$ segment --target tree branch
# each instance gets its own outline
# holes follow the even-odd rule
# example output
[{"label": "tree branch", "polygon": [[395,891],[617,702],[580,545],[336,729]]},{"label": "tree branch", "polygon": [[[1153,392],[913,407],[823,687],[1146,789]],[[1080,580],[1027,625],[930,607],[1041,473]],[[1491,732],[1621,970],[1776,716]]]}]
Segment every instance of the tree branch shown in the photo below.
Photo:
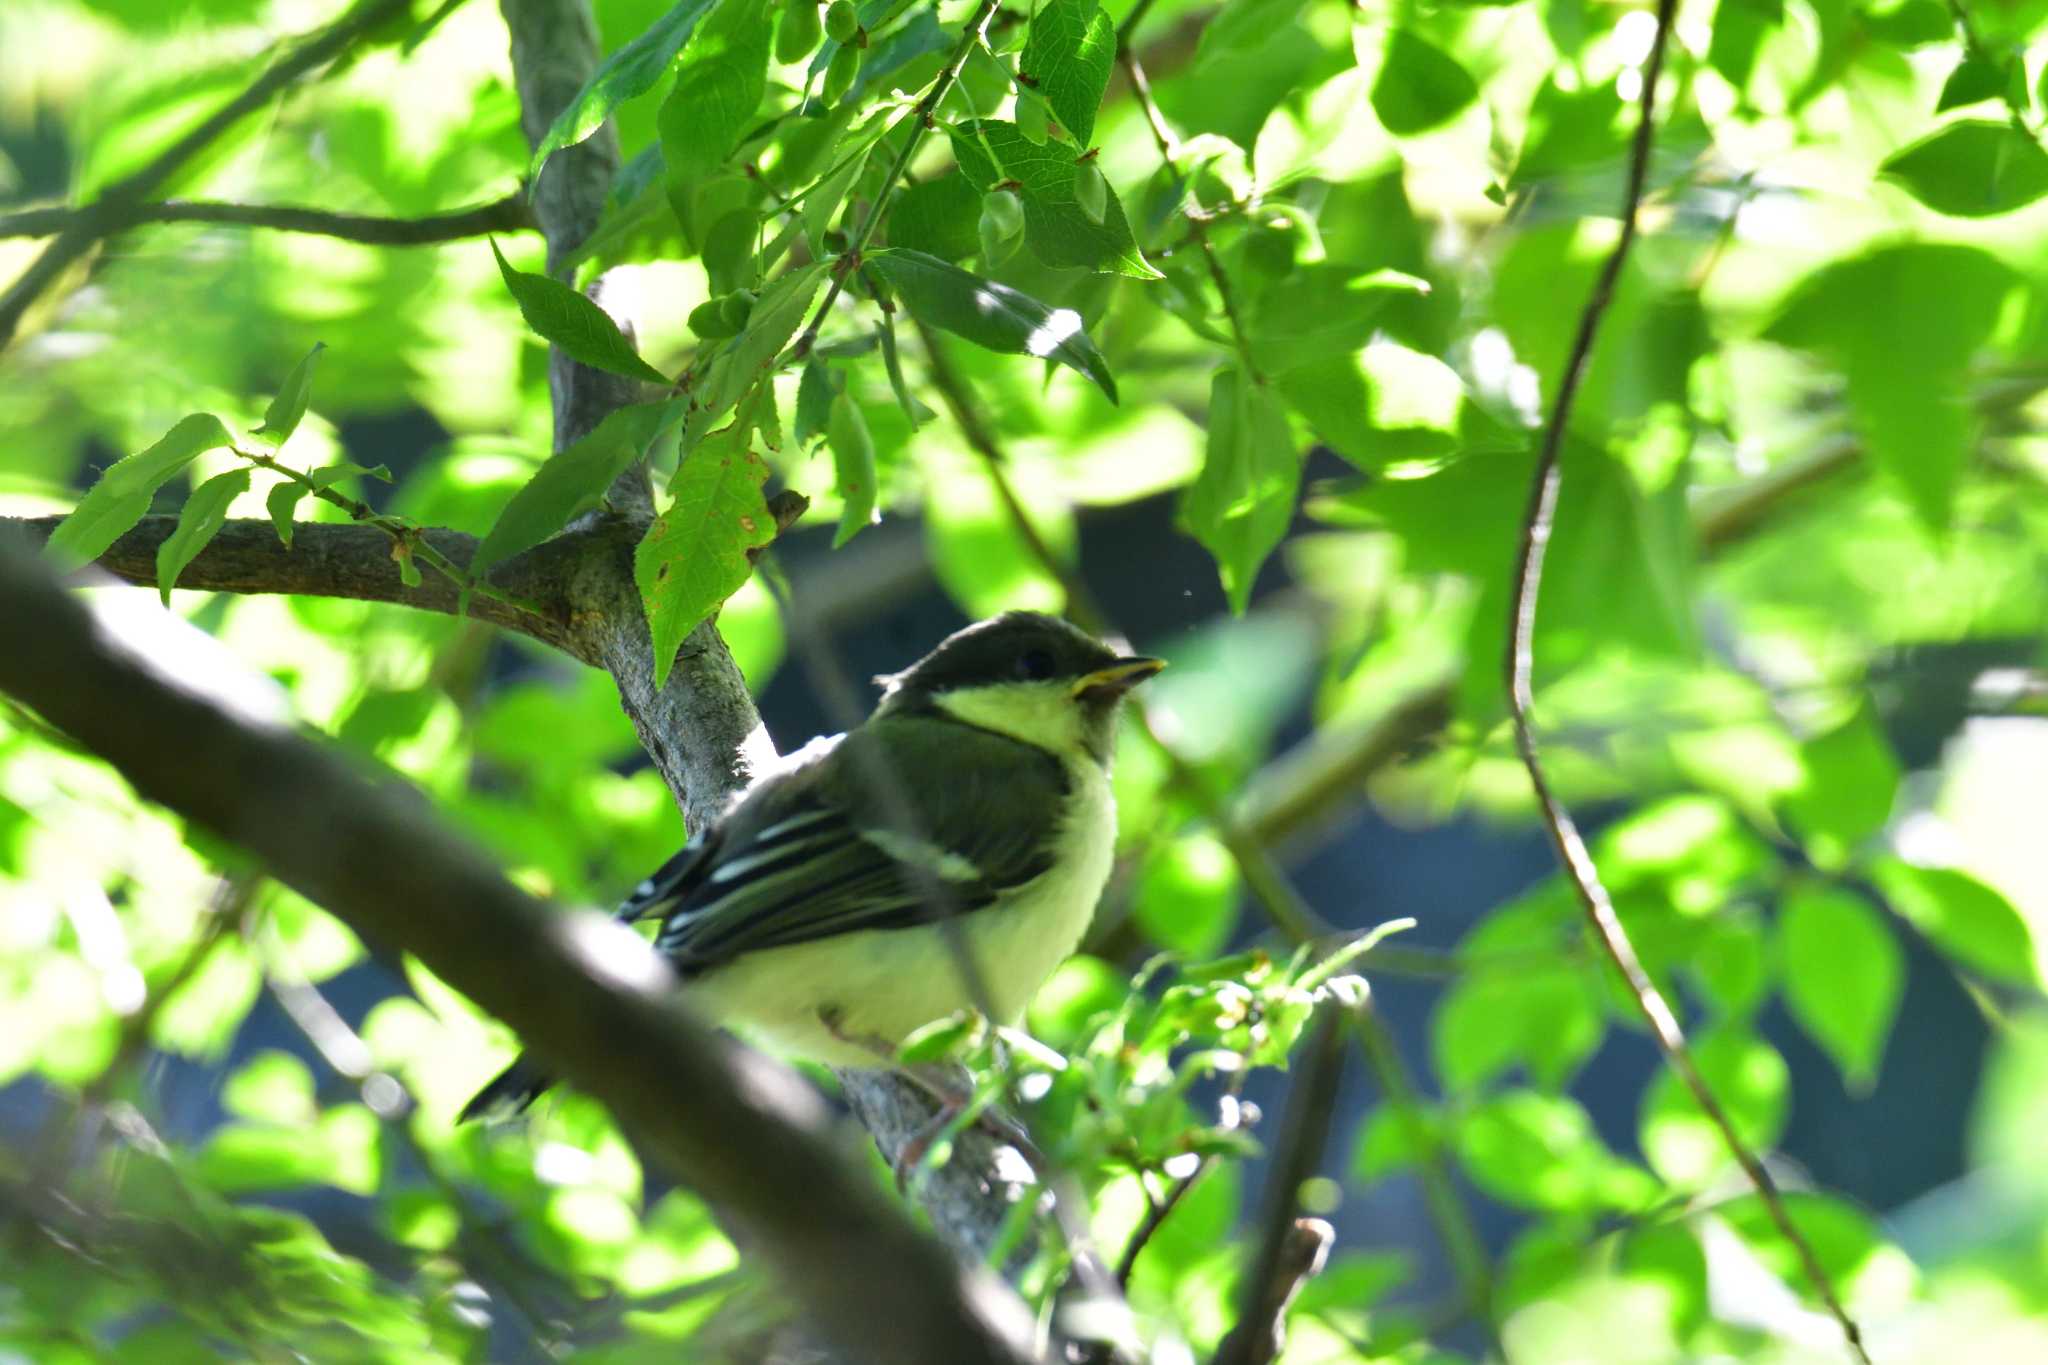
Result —
[{"label": "tree branch", "polygon": [[248,87],[139,170],[109,187],[50,242],[41,255],[0,295],[0,351],[8,346],[29,306],[71,265],[105,235],[118,229],[120,216],[159,187],[193,156],[302,75],[341,55],[361,36],[405,10],[411,0],[364,0],[321,32],[303,40],[260,74]]},{"label": "tree branch", "polygon": [[1655,132],[1655,99],[1677,0],[1658,0],[1656,34],[1642,72],[1642,92],[1620,213],[1621,233],[1595,281],[1583,310],[1543,432],[1520,537],[1511,594],[1509,641],[1503,660],[1503,677],[1515,741],[1530,780],[1545,827],[1598,940],[1621,975],[1671,1067],[1717,1130],[1756,1190],[1773,1223],[1795,1252],[1812,1287],[1840,1326],[1855,1358],[1870,1365],[1857,1323],[1848,1314],[1810,1244],[1791,1219],[1771,1174],[1735,1127],[1696,1066],[1677,1016],[1642,965],[1573,818],[1550,786],[1536,740],[1532,719],[1535,625],[1546,551],[1552,533],[1562,477],[1560,457],[1572,406],[1589,361],[1598,330],[1635,237]]},{"label": "tree branch", "polygon": [[414,953],[433,971],[518,1030],[544,1057],[606,1103],[667,1167],[731,1216],[826,1335],[851,1356],[875,1361],[1018,1365],[1028,1358],[1029,1314],[987,1274],[964,1271],[938,1243],[919,1232],[865,1174],[832,1150],[825,1110],[793,1072],[716,1037],[673,1007],[667,970],[643,942],[595,914],[558,915],[512,886],[482,854],[445,831],[416,791],[392,781],[373,782],[341,756],[297,737],[279,715],[258,715],[249,698],[261,681],[173,667],[113,638],[24,546],[0,542],[0,685],[116,767],[141,793],[257,854],[277,878],[338,915],[367,940]]},{"label": "tree branch", "polygon": [[431,245],[502,232],[535,230],[537,226],[523,191],[496,201],[459,210],[412,219],[342,213],[306,207],[205,201],[143,201],[82,208],[51,206],[0,215],[0,238],[37,237],[61,233],[91,215],[105,235],[158,223],[194,223],[250,227],[327,236],[371,245],[394,246]]}]

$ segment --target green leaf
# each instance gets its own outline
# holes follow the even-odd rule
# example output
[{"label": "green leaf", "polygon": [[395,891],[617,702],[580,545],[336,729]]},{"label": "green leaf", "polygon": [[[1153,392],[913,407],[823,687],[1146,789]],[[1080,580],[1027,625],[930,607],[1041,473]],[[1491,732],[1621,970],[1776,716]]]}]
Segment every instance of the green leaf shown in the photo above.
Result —
[{"label": "green leaf", "polygon": [[1267,373],[1278,373],[1301,365],[1327,361],[1364,348],[1378,330],[1377,315],[1395,300],[1429,293],[1429,284],[1417,277],[1393,270],[1364,271],[1341,262],[1300,266],[1261,292],[1248,322],[1254,361]]},{"label": "green leaf", "polygon": [[1314,430],[1316,437],[1348,461],[1367,472],[1378,472],[1399,461],[1437,461],[1467,450],[1506,450],[1518,448],[1527,439],[1503,426],[1471,400],[1458,373],[1441,360],[1390,341],[1378,341],[1355,351],[1333,350],[1273,375],[1273,384],[1287,402]]},{"label": "green leaf", "polygon": [[643,360],[604,309],[579,291],[549,277],[512,269],[493,239],[490,245],[503,278],[529,327],[575,359],[594,368],[668,387],[670,380]]},{"label": "green leaf", "polygon": [[635,462],[646,455],[659,437],[672,430],[683,410],[681,399],[626,406],[609,413],[593,431],[543,464],[502,509],[469,565],[472,576],[481,577],[492,567],[550,538],[579,514],[597,505],[613,482]]},{"label": "green leaf", "polygon": [[899,248],[873,253],[866,261],[898,294],[915,317],[929,325],[954,333],[987,349],[1008,354],[1026,354],[1063,364],[1092,379],[1114,403],[1118,397],[1115,383],[1099,350],[1083,329],[1080,315],[1069,309],[1053,309],[1008,286],[978,276],[922,252]]},{"label": "green leaf", "polygon": [[169,606],[171,592],[179,575],[216,535],[225,523],[232,500],[249,488],[251,471],[245,466],[212,477],[195,489],[182,508],[174,532],[158,548],[156,559],[157,582],[164,605]]},{"label": "green leaf", "polygon": [[2006,898],[1996,890],[1964,872],[1955,869],[1914,866],[1889,857],[1874,864],[1869,872],[1894,911],[1926,935],[1939,949],[1960,964],[1996,979],[2031,987],[2040,983],[2036,949],[2029,924]]},{"label": "green leaf", "polygon": [[1459,63],[1441,49],[1405,28],[1396,28],[1387,41],[1385,55],[1370,96],[1376,114],[1388,131],[1400,136],[1413,136],[1448,122],[1477,99],[1478,85]]},{"label": "green leaf", "polygon": [[1805,886],[1788,893],[1781,909],[1778,931],[1786,1005],[1796,1021],[1833,1058],[1850,1087],[1866,1089],[1872,1084],[1904,990],[1904,953],[1882,918],[1860,896],[1834,887]]},{"label": "green leaf", "polygon": [[695,181],[721,169],[752,124],[765,92],[774,13],[768,5],[741,0],[722,0],[717,9],[694,29],[678,62],[675,86],[659,110],[657,122],[664,161],[671,181]]},{"label": "green leaf", "polygon": [[313,1075],[304,1062],[288,1053],[268,1049],[257,1054],[239,1068],[221,1090],[222,1107],[239,1118],[289,1125],[311,1122],[318,1112]]},{"label": "green leaf", "polygon": [[1477,970],[1461,975],[1442,999],[1432,1019],[1431,1038],[1435,1065],[1447,1091],[1476,1090],[1520,1063],[1534,1082],[1547,1089],[1561,1089],[1595,1052],[1606,1035],[1607,1015],[1599,984],[1568,963],[1544,963],[1540,959],[1522,971]]},{"label": "green leaf", "polygon": [[1296,18],[1303,6],[1291,0],[1256,0],[1249,4],[1230,4],[1204,29],[1194,64],[1173,80],[1161,83],[1156,92],[1162,109],[1186,134],[1216,132],[1250,153],[1274,108],[1312,85],[1315,67],[1333,68],[1332,57]]},{"label": "green leaf", "polygon": [[955,170],[940,177],[901,188],[894,194],[884,226],[890,246],[919,251],[953,263],[974,253],[979,247],[977,226],[984,194],[963,175]]},{"label": "green leaf", "polygon": [[1075,267],[1145,279],[1162,278],[1140,253],[1118,196],[1111,187],[1101,222],[1094,222],[1082,209],[1074,192],[1078,152],[1072,145],[1051,141],[1034,146],[1012,122],[985,120],[954,126],[949,132],[956,160],[968,180],[984,192],[1002,185],[1015,189],[1024,204],[1027,244],[1046,265]]},{"label": "green leaf", "polygon": [[1805,782],[1784,801],[1787,817],[1803,837],[1813,858],[1823,866],[1839,867],[1857,844],[1883,829],[1891,814],[1900,781],[1900,765],[1867,706],[1840,726],[1801,745]]},{"label": "green leaf", "polygon": [[303,417],[308,403],[312,370],[315,362],[325,348],[324,343],[317,343],[293,369],[267,408],[263,422],[252,434],[268,437],[274,446],[281,446],[295,430]]},{"label": "green leaf", "polygon": [[657,688],[663,685],[683,640],[745,582],[752,571],[746,551],[771,542],[776,528],[761,491],[769,469],[749,447],[752,423],[744,412],[727,427],[707,438],[683,458],[670,484],[671,503],[654,521],[635,551],[635,576],[651,630]]},{"label": "green leaf", "polygon": [[[1912,1292],[1913,1266],[1899,1249],[1886,1243],[1874,1218],[1838,1196],[1788,1189],[1780,1194],[1784,1211],[1841,1299],[1855,1312],[1864,1295],[1859,1279],[1881,1294],[1884,1301],[1896,1301]],[[1815,1302],[1803,1254],[1783,1238],[1771,1213],[1756,1194],[1746,1194],[1716,1205],[1715,1212],[1757,1255],[1766,1270],[1787,1285],[1797,1287],[1803,1302]]]},{"label": "green leaf", "polygon": [[1046,0],[1031,21],[1019,68],[1021,77],[1044,98],[1059,121],[1082,149],[1091,145],[1095,121],[1110,76],[1117,45],[1115,25],[1095,0]]},{"label": "green leaf", "polygon": [[2006,122],[1959,119],[1892,156],[1879,167],[1879,174],[1895,181],[1926,206],[1949,216],[1984,217],[2006,213],[2032,203],[2048,193],[2048,154],[2033,137]]},{"label": "green leaf", "polygon": [[301,499],[311,491],[306,485],[296,481],[287,481],[274,486],[266,498],[266,508],[283,544],[288,550],[292,544],[295,508]]},{"label": "green leaf", "polygon": [[1134,917],[1147,936],[1161,947],[1195,959],[1207,958],[1223,948],[1236,924],[1240,887],[1236,864],[1225,847],[1211,834],[1200,831],[1171,839],[1148,860],[1140,876],[1134,898]]},{"label": "green leaf", "polygon": [[1403,1107],[1382,1100],[1374,1109],[1361,1127],[1354,1157],[1354,1169],[1360,1180],[1370,1183],[1415,1166],[1444,1144],[1444,1113],[1435,1107],[1418,1104]]},{"label": "green leaf", "polygon": [[800,379],[795,410],[794,437],[800,451],[808,449],[814,441],[826,433],[835,390],[829,369],[815,358],[806,363]]},{"label": "green leaf", "polygon": [[1244,613],[1258,569],[1283,537],[1292,519],[1302,463],[1284,412],[1270,391],[1235,367],[1224,367],[1213,376],[1207,422],[1208,444],[1203,469],[1183,497],[1179,519],[1215,558],[1233,612]]},{"label": "green leaf", "polygon": [[1975,52],[1966,52],[1945,80],[1936,107],[1936,113],[1986,100],[2002,98],[2011,78],[2011,62],[1995,62]]},{"label": "green leaf", "polygon": [[835,489],[843,503],[840,521],[832,543],[836,550],[861,530],[876,522],[877,481],[874,444],[862,412],[850,393],[842,392],[831,400],[826,435],[834,459]]},{"label": "green leaf", "polygon": [[803,231],[815,257],[822,259],[829,254],[824,244],[832,222],[851,188],[866,166],[873,145],[885,128],[885,121],[878,118],[873,120],[871,129],[854,139],[854,146],[845,149],[844,163],[809,189],[804,198],[802,216]]},{"label": "green leaf", "polygon": [[713,371],[699,390],[703,405],[689,419],[692,440],[746,395],[760,379],[769,374],[802,324],[828,265],[821,262],[788,271],[763,291],[750,312],[745,330],[722,350]]},{"label": "green leaf", "polygon": [[1958,481],[1968,463],[1975,424],[1966,391],[1969,366],[1996,325],[2017,278],[2008,266],[1984,250],[1950,243],[1883,246],[1828,266],[1801,285],[1766,332],[1767,339],[1828,353],[1846,369],[1849,402],[1876,464],[1903,487],[1928,526],[1946,526]]},{"label": "green leaf", "polygon": [[[1782,1133],[1789,1104],[1789,1072],[1780,1054],[1767,1043],[1737,1026],[1693,1036],[1691,1050],[1698,1072],[1740,1136],[1753,1151],[1770,1148]],[[1702,1189],[1733,1162],[1724,1139],[1676,1073],[1662,1068],[1643,1100],[1638,1143],[1653,1168],[1672,1184],[1687,1189]]]},{"label": "green leaf", "polygon": [[697,23],[716,0],[681,0],[669,12],[633,40],[612,54],[555,119],[533,154],[528,170],[528,180],[536,179],[549,156],[558,149],[580,143],[596,131],[619,105],[651,89],[668,71],[671,62],[688,41]]},{"label": "green leaf", "polygon": [[145,450],[109,466],[76,507],[52,533],[45,554],[68,569],[97,559],[122,535],[134,527],[148,511],[156,490],[203,452],[233,445],[233,438],[218,418],[201,412],[180,420],[163,438]]},{"label": "green leaf", "polygon": [[1493,1197],[1520,1208],[1556,1211],[1592,1211],[1645,1206],[1655,1194],[1655,1183],[1645,1173],[1614,1156],[1602,1142],[1586,1110],[1571,1098],[1513,1089],[1477,1104],[1457,1122],[1456,1142],[1460,1158],[1475,1185]]}]

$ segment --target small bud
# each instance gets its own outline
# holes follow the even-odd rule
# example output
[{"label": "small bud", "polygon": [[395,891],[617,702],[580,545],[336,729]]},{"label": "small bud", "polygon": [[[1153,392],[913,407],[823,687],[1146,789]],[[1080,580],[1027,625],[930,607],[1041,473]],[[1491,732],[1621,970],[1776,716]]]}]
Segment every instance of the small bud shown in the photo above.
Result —
[{"label": "small bud", "polygon": [[720,301],[722,319],[734,335],[745,328],[756,299],[754,291],[741,289],[725,295]]},{"label": "small bud", "polygon": [[859,48],[849,45],[838,48],[827,68],[821,92],[822,103],[828,107],[836,106],[851,88],[860,66],[861,54]]},{"label": "small bud", "polygon": [[686,322],[693,333],[706,340],[718,340],[736,335],[740,328],[726,322],[724,309],[725,297],[710,299],[693,309]]},{"label": "small bud", "polygon": [[1100,225],[1105,220],[1108,198],[1107,182],[1096,162],[1091,159],[1077,165],[1074,187],[1076,202],[1082,213],[1093,223]]},{"label": "small bud", "polygon": [[776,61],[789,65],[801,60],[817,48],[823,32],[817,0],[791,0],[784,12],[778,32],[775,51]]},{"label": "small bud", "polygon": [[844,45],[852,45],[860,30],[858,16],[854,5],[848,0],[833,0],[825,15],[825,30],[834,41]]}]

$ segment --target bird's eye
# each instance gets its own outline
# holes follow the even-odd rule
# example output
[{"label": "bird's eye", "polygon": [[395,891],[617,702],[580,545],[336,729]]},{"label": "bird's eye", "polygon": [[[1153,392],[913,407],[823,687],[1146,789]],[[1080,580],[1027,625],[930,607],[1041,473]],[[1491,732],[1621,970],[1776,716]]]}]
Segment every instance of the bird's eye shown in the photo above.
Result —
[{"label": "bird's eye", "polygon": [[1027,680],[1040,681],[1052,678],[1056,670],[1055,662],[1050,652],[1043,649],[1031,649],[1022,654],[1017,661],[1016,668],[1019,677]]}]

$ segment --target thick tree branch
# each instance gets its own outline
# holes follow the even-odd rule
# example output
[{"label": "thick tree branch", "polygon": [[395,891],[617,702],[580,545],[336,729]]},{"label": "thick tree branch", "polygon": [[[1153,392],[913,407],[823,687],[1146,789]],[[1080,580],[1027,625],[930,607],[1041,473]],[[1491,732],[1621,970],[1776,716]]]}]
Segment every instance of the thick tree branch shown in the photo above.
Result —
[{"label": "thick tree branch", "polygon": [[261,228],[326,236],[372,245],[393,246],[431,245],[497,233],[537,229],[524,193],[517,192],[497,201],[460,210],[412,219],[342,213],[305,207],[204,201],[142,201],[81,208],[53,206],[0,215],[0,238],[36,237],[60,234],[91,215],[105,236],[148,224],[192,223]]},{"label": "thick tree branch", "polygon": [[883,1362],[1016,1364],[1028,1358],[1029,1316],[989,1275],[964,1270],[829,1143],[824,1109],[794,1074],[693,1024],[668,1003],[669,974],[646,944],[597,915],[557,915],[513,887],[483,855],[444,830],[416,791],[392,782],[372,782],[344,758],[296,736],[281,716],[256,716],[248,697],[260,680],[225,677],[232,667],[179,672],[116,641],[23,545],[0,540],[0,686],[111,763],[143,794],[257,854],[275,877],[337,914],[370,941],[416,954],[428,967],[515,1028],[549,1061],[605,1102],[673,1172],[728,1213],[823,1332],[852,1357]]},{"label": "thick tree branch", "polygon": [[56,237],[0,297],[0,351],[9,344],[28,309],[59,276],[105,235],[118,229],[121,215],[156,190],[192,157],[301,76],[341,55],[360,37],[404,10],[411,0],[364,0],[326,29],[303,40],[261,73],[248,87],[139,170],[109,187]]},{"label": "thick tree branch", "polygon": [[1696,1066],[1677,1016],[1643,966],[1574,820],[1551,786],[1540,754],[1532,718],[1536,620],[1547,547],[1552,536],[1562,480],[1561,453],[1575,397],[1589,362],[1603,317],[1635,238],[1654,138],[1656,92],[1677,4],[1675,0],[1658,0],[1656,33],[1641,75],[1641,96],[1620,215],[1621,233],[1598,275],[1584,305],[1543,432],[1519,539],[1510,598],[1509,640],[1501,665],[1514,738],[1535,795],[1543,823],[1598,940],[1623,979],[1667,1060],[1752,1184],[1775,1227],[1797,1254],[1810,1285],[1840,1326],[1854,1357],[1870,1365],[1858,1325],[1845,1309],[1811,1244],[1791,1219],[1771,1174],[1738,1130]]}]

